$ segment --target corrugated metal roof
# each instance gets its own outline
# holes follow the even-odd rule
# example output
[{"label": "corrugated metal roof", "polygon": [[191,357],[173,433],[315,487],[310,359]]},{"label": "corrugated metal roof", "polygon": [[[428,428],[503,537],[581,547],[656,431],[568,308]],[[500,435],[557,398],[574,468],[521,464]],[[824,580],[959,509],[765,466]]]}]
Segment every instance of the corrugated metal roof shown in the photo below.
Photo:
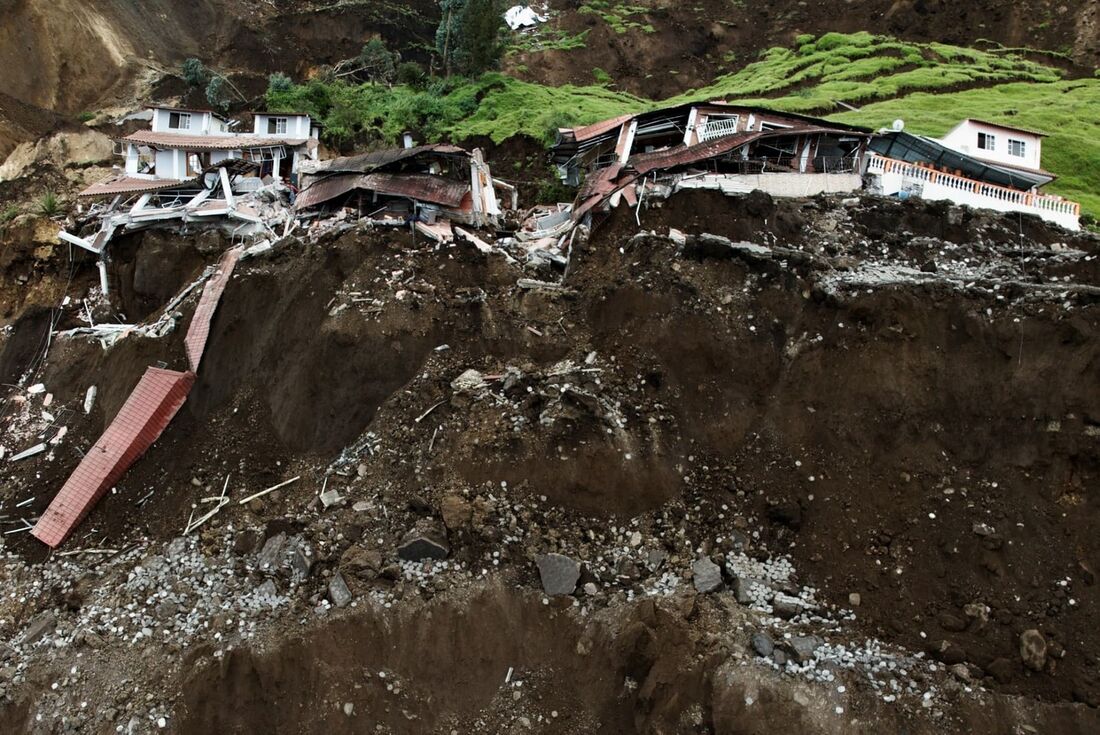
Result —
[{"label": "corrugated metal roof", "polygon": [[163,149],[196,150],[238,150],[286,145],[287,146],[298,146],[308,143],[311,139],[294,138],[271,136],[241,135],[192,135],[142,130],[123,137],[121,141]]},{"label": "corrugated metal roof", "polygon": [[374,151],[347,157],[337,158],[327,162],[318,167],[318,173],[330,172],[368,173],[386,166],[423,155],[430,154],[445,156],[469,156],[469,152],[463,148],[448,144],[430,144],[407,148],[399,148]]},{"label": "corrugated metal roof", "polygon": [[902,131],[893,131],[875,136],[871,141],[869,149],[881,155],[911,163],[924,163],[951,171],[960,171],[965,177],[1001,186],[1023,190],[1047,184],[1054,178],[1053,174],[1038,171],[1013,169],[990,163],[954,150],[936,140]]},{"label": "corrugated metal roof", "polygon": [[106,492],[162,433],[184,402],[194,382],[194,373],[173,371],[150,367],[144,374],[108,428],[90,449],[32,530],[31,534],[51,547],[59,546],[86,516]]},{"label": "corrugated metal roof", "polygon": [[460,182],[429,174],[405,174],[373,173],[364,175],[352,174],[338,174],[317,180],[299,193],[295,205],[298,210],[313,207],[357,189],[373,191],[383,194],[402,197],[449,207],[459,207],[471,187],[468,183]]},{"label": "corrugated metal roof", "polygon": [[241,253],[241,248],[237,247],[226,251],[220,261],[216,274],[207,281],[193,315],[185,339],[185,348],[191,371],[197,373],[209,334],[211,323],[216,309]]},{"label": "corrugated metal roof", "polygon": [[598,137],[618,128],[625,122],[632,119],[636,116],[632,114],[625,114],[617,117],[602,121],[597,122],[586,126],[560,129],[560,132],[567,136],[571,136],[572,141],[581,142],[593,138]]},{"label": "corrugated metal roof", "polygon": [[825,127],[797,127],[771,131],[757,131],[737,133],[690,146],[678,145],[665,150],[638,154],[631,157],[627,164],[642,174],[661,169],[667,169],[699,162],[720,156],[753,141],[772,138],[807,135],[834,135],[870,137],[870,133],[859,133],[844,129]]},{"label": "corrugated metal roof", "polygon": [[79,193],[79,197],[112,196],[119,194],[143,193],[175,188],[188,184],[194,184],[195,180],[156,179],[152,179],[124,176],[116,176],[90,186]]}]

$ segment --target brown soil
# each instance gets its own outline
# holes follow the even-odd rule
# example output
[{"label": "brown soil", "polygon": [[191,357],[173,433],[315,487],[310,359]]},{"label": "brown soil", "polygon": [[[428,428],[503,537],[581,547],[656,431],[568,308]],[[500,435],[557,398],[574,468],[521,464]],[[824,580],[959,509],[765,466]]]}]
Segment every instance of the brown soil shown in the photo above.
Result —
[{"label": "brown soil", "polygon": [[[943,265],[969,258],[1021,269],[1027,281],[1098,285],[1097,243],[1083,235],[1068,244],[1092,251],[1092,260],[1057,258],[1067,235],[1032,220],[1002,219],[920,202],[874,201],[850,209],[823,200],[789,201],[695,193],[641,213],[616,211],[575,254],[565,292],[522,291],[504,259],[458,248],[438,252],[404,234],[348,232],[240,265],[218,310],[197,385],[176,420],[67,543],[73,548],[165,541],[179,533],[197,493],[231,473],[252,492],[299,473],[301,482],[246,508],[234,504],[208,526],[210,533],[253,527],[306,533],[324,550],[319,568],[335,570],[342,552],[362,537],[390,556],[405,530],[463,492],[491,509],[501,494],[526,507],[510,521],[525,539],[519,548],[507,544],[508,512],[488,510],[501,525],[450,533],[454,560],[476,568],[501,551],[491,583],[445,585],[431,603],[409,588],[389,612],[363,599],[363,609],[318,628],[274,627],[264,646],[243,644],[219,660],[202,648],[155,681],[179,707],[174,726],[181,732],[350,732],[377,725],[389,732],[503,731],[522,715],[547,732],[765,732],[780,722],[800,721],[803,731],[1003,732],[1010,722],[1030,722],[1042,732],[1086,732],[1096,725],[1100,691],[1094,571],[1100,562],[1092,488],[1100,475],[1097,301],[1087,294],[1036,300],[1006,275],[1000,292],[930,283],[831,290],[817,262],[825,258],[833,275],[888,257]],[[730,528],[729,513],[754,539],[760,554],[785,553],[820,597],[842,607],[860,593],[852,639],[872,637],[921,653],[947,639],[991,694],[944,703],[946,721],[929,721],[859,688],[847,706],[865,725],[835,718],[819,691],[733,658],[732,631],[745,631],[747,613],[727,598],[681,594],[658,604],[611,599],[587,621],[558,602],[543,606],[531,555],[558,548],[594,561],[600,544],[585,534],[627,524],[679,555],[677,528],[710,554]],[[75,340],[55,342],[40,379],[61,406],[78,404],[91,383],[101,392],[93,415],[75,419],[52,461],[38,457],[8,468],[0,498],[22,498],[33,477],[38,513],[150,363],[180,368],[186,318],[163,340],[128,337],[110,350]],[[213,240],[149,233],[119,247],[117,308],[145,314],[216,257]],[[669,226],[811,253],[782,263],[678,255],[665,239],[633,239],[640,228],[665,232]],[[317,506],[325,466],[369,432],[378,446],[354,458],[349,476],[330,475],[328,487],[378,505],[369,513]],[[580,363],[593,351],[600,373],[576,386],[598,398],[556,402],[544,376],[563,358]],[[519,369],[491,401],[460,396],[449,383],[469,367],[491,376]],[[11,375],[30,354],[41,316],[28,315],[6,342],[0,365]],[[1021,665],[1017,638],[1028,628],[1039,628],[1056,653],[1040,673]],[[42,546],[21,533],[7,547],[30,561],[43,558]],[[531,683],[519,701],[500,685],[511,665]],[[141,259],[162,257],[180,265],[145,283]],[[388,692],[376,672],[396,675],[401,693]],[[397,589],[381,578],[356,589]],[[987,619],[968,613],[974,603],[988,607]],[[324,594],[320,580],[302,594]],[[769,704],[746,709],[745,696]]]},{"label": "brown soil", "polygon": [[526,67],[525,74],[545,84],[594,84],[593,69],[599,68],[610,74],[617,88],[652,99],[660,99],[711,83],[718,74],[733,71],[756,59],[761,50],[773,46],[790,46],[799,34],[869,31],[911,40],[971,45],[980,40],[990,40],[1007,46],[1055,50],[1073,49],[1077,73],[1090,74],[1100,59],[1100,36],[1096,36],[1096,0],[1076,5],[1038,0],[1008,4],[984,0],[949,2],[942,0],[855,0],[845,3],[840,13],[835,2],[782,0],[765,4],[707,0],[689,3],[660,0],[625,5],[649,8],[648,12],[629,16],[626,31],[619,33],[596,13],[584,13],[585,0],[554,0],[550,6],[561,14],[552,22],[570,37],[587,30],[584,48],[517,55],[512,63]]}]

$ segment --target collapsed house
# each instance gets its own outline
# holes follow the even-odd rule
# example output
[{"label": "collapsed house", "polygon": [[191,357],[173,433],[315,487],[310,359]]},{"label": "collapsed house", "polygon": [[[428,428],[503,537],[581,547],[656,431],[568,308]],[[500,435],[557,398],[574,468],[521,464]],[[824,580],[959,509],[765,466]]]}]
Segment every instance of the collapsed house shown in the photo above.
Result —
[{"label": "collapsed house", "polygon": [[296,183],[300,165],[317,157],[318,129],[307,114],[255,113],[253,133],[234,133],[235,122],[210,111],[161,107],[153,107],[151,129],[137,131],[120,139],[125,167],[106,180],[86,188],[77,195],[90,204],[75,232],[60,231],[59,238],[98,255],[102,292],[107,293],[107,246],[116,233],[158,226],[213,226],[243,236],[269,233],[278,223],[290,228],[293,218],[289,206],[288,187]]},{"label": "collapsed house", "polygon": [[1044,133],[975,119],[965,119],[939,140],[906,132],[902,121],[896,122],[893,130],[880,132],[871,142],[872,153],[867,162],[868,185],[871,190],[885,195],[912,196],[936,200],[946,200],[963,205],[1000,211],[1032,214],[1072,230],[1079,229],[1080,205],[1061,197],[1040,192],[1040,188],[1054,180],[1057,176],[1041,168],[1041,150]]},{"label": "collapsed house", "polygon": [[370,152],[311,165],[305,169],[294,207],[301,216],[337,212],[380,225],[404,226],[412,224],[423,233],[440,240],[450,239],[452,222],[478,227],[499,227],[503,213],[518,207],[516,187],[493,177],[480,149],[471,151],[449,144],[431,144]]},{"label": "collapsed house", "polygon": [[731,194],[759,189],[776,196],[811,196],[815,194],[854,191],[862,186],[861,173],[871,131],[862,128],[834,123],[805,116],[719,102],[684,105],[614,118],[587,126],[559,129],[552,156],[564,183],[582,186],[572,216],[578,220],[595,209],[625,203],[633,205],[649,191],[667,194],[684,188],[708,188]]}]

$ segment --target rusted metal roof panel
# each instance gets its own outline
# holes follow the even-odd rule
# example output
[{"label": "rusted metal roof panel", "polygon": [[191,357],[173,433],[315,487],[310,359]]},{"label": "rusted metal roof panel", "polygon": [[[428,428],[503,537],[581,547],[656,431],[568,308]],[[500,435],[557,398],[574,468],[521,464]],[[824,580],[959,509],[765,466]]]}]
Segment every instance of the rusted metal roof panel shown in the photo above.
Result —
[{"label": "rusted metal roof panel", "polygon": [[195,183],[194,180],[152,179],[124,176],[120,177],[113,177],[104,181],[91,185],[79,193],[78,197],[113,196],[120,194],[129,194],[144,193],[176,188]]},{"label": "rusted metal roof panel", "polygon": [[318,172],[335,172],[368,173],[387,166],[421,156],[455,156],[468,157],[470,153],[463,148],[448,144],[429,144],[407,148],[399,148],[368,152],[353,156],[337,158],[323,164],[319,167]]},{"label": "rusted metal roof panel", "polygon": [[220,260],[217,271],[206,283],[190,323],[185,339],[185,348],[191,371],[197,373],[209,334],[211,323],[216,309],[241,253],[241,248],[237,247],[226,251]]},{"label": "rusted metal roof panel", "polygon": [[625,114],[617,117],[595,123],[585,126],[568,129],[563,129],[559,132],[566,134],[562,137],[569,137],[578,143],[604,135],[620,127],[623,123],[632,119],[636,116],[632,114]]},{"label": "rusted metal roof panel", "polygon": [[89,450],[30,533],[51,547],[59,546],[86,516],[106,492],[162,433],[184,402],[195,380],[195,373],[173,371],[150,367],[144,374],[106,431]]},{"label": "rusted metal roof panel", "polygon": [[317,180],[300,192],[295,205],[298,210],[315,206],[358,189],[372,191],[393,196],[398,196],[448,207],[458,208],[470,187],[469,183],[455,181],[439,176],[424,174],[400,174],[375,173],[363,175],[349,174],[331,176]]},{"label": "rusted metal roof panel", "polygon": [[121,139],[126,142],[163,149],[198,150],[236,150],[280,146],[298,146],[311,142],[311,139],[246,135],[192,135],[141,130],[128,135]]}]

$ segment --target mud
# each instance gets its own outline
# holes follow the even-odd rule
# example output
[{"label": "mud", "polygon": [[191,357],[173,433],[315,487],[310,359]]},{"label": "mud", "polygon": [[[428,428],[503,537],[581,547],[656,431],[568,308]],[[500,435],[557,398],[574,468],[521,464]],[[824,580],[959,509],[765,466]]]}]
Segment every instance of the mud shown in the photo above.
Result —
[{"label": "mud", "polygon": [[[103,562],[102,575],[121,574],[177,536],[199,496],[216,495],[228,473],[233,498],[299,475],[298,483],[245,506],[231,505],[200,534],[207,563],[261,583],[252,555],[281,532],[309,539],[315,559],[305,580],[273,579],[290,607],[271,611],[256,638],[237,638],[232,625],[178,643],[182,654],[166,669],[141,660],[142,643],[109,642],[83,655],[133,668],[132,678],[158,702],[156,712],[120,693],[113,719],[83,717],[87,728],[171,712],[169,729],[180,732],[452,732],[598,732],[767,732],[785,722],[805,732],[999,732],[1024,723],[1042,732],[1088,732],[1098,724],[1096,507],[1089,493],[1100,474],[1096,240],[1013,217],[1000,218],[921,202],[731,199],[698,191],[641,211],[615,211],[575,250],[562,290],[517,289],[518,270],[501,258],[460,247],[440,249],[400,233],[353,230],[240,264],[218,309],[196,387],[177,419],[68,542],[73,549],[137,546],[136,557]],[[94,412],[73,418],[67,439],[49,454],[6,467],[0,494],[8,502],[36,493],[28,512],[39,512],[149,364],[184,365],[180,343],[194,300],[186,300],[178,329],[158,340],[129,336],[108,350],[79,340],[60,340],[38,377],[61,405],[77,405],[91,383],[100,389]],[[836,668],[846,688],[778,671],[751,653],[747,636],[762,629],[821,633],[834,645],[859,646],[872,639],[914,658],[919,684],[912,699],[887,700],[868,681]],[[734,564],[736,537],[753,560],[787,559],[836,624],[772,622],[728,591],[695,595],[689,567],[699,553]],[[186,284],[220,247],[213,239],[147,234],[116,262],[117,308],[138,312]],[[67,653],[33,648],[2,717],[15,724],[38,712],[49,723],[94,681],[77,677],[59,694],[45,694],[33,683],[68,665]],[[398,562],[393,552],[410,527],[443,522],[451,553],[445,567]],[[582,560],[581,582],[573,597],[543,598],[533,557],[550,550]],[[672,227],[776,248],[768,259],[725,254],[720,246],[683,250],[664,235]],[[37,317],[26,317],[4,344],[5,371],[21,372]],[[4,538],[12,570],[54,563],[24,534]],[[1018,639],[1029,628],[1041,631],[1049,652],[1041,671],[1023,666]],[[327,581],[340,571],[357,601],[342,613],[326,607]],[[55,596],[8,610],[12,636]],[[139,263],[163,257],[182,263],[150,280]],[[325,510],[316,498],[323,487],[348,500]],[[486,381],[468,389],[453,381],[471,368]],[[666,554],[665,567],[647,568],[649,550]]]}]

